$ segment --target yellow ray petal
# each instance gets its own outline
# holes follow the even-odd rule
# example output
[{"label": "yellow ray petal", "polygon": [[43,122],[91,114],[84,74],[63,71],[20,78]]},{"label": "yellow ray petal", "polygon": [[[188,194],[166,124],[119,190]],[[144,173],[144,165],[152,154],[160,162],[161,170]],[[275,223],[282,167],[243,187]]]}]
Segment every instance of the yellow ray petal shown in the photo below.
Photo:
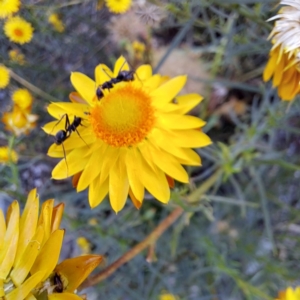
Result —
[{"label": "yellow ray petal", "polygon": [[53,208],[52,214],[51,227],[51,232],[55,231],[55,230],[59,229],[63,213],[64,207],[65,206],[64,203],[61,203],[57,205]]},{"label": "yellow ray petal", "polygon": [[141,182],[139,178],[139,174],[141,169],[141,166],[137,164],[136,151],[135,147],[134,148],[128,149],[125,159],[127,174],[129,182],[130,187],[135,197],[141,202],[143,201],[144,195],[144,187]]},{"label": "yellow ray petal", "polygon": [[278,52],[271,51],[271,55],[267,64],[264,70],[263,75],[263,79],[264,81],[268,81],[271,78],[273,74],[277,64]]},{"label": "yellow ray petal", "polygon": [[100,184],[102,184],[107,178],[111,170],[118,158],[120,153],[120,148],[108,147],[105,153],[105,158],[103,161],[102,168],[101,166],[100,180]]},{"label": "yellow ray petal", "polygon": [[195,166],[200,166],[201,164],[201,158],[198,154],[198,153],[191,149],[187,148],[182,148],[182,149],[185,153],[187,157],[188,158],[183,158],[179,159],[179,161],[181,164]]},{"label": "yellow ray petal", "polygon": [[120,56],[117,60],[114,67],[114,71],[113,73],[114,77],[117,77],[119,72],[125,70],[127,71],[130,70],[129,66],[126,60],[123,56]]},{"label": "yellow ray petal", "polygon": [[157,127],[164,128],[177,129],[181,130],[182,129],[192,129],[199,128],[203,127],[206,123],[206,122],[196,117],[192,116],[173,114],[166,114],[162,113],[158,116],[160,117],[157,119]]},{"label": "yellow ray petal", "polygon": [[11,273],[10,276],[12,280],[16,286],[20,286],[27,276],[28,275],[31,268],[34,263],[37,256],[39,252],[41,247],[44,234],[44,230],[42,226],[39,226],[35,234],[32,239],[33,240],[30,240],[25,250],[17,263]]},{"label": "yellow ray petal", "polygon": [[125,205],[128,194],[129,188],[129,184],[125,166],[124,157],[124,155],[120,155],[118,160],[111,169],[109,175],[109,197],[111,205],[113,209],[116,213],[121,210],[124,206]]},{"label": "yellow ray petal", "polygon": [[32,189],[28,195],[27,201],[21,218],[20,221],[20,232],[17,251],[14,266],[19,263],[19,260],[25,249],[32,238],[34,236],[37,225],[38,220],[39,204],[39,199],[35,189]]},{"label": "yellow ray petal", "polygon": [[48,151],[47,155],[52,156],[62,152],[63,154],[63,150],[64,148],[66,153],[73,149],[82,147],[84,152],[83,154],[85,157],[85,152],[89,150],[89,148],[94,141],[95,137],[91,135],[85,135],[80,133],[80,136],[77,135],[77,133],[73,133],[72,136],[65,141],[60,145],[54,144],[52,144],[48,150]]},{"label": "yellow ray petal", "polygon": [[103,260],[103,256],[99,255],[83,255],[85,256],[74,257],[76,258],[67,259],[62,262],[55,268],[54,272],[62,276],[67,280],[68,284],[65,288],[65,292],[74,292],[79,286],[89,275]]},{"label": "yellow ray petal", "polygon": [[79,296],[73,293],[67,293],[63,292],[65,293],[55,293],[48,295],[48,300],[81,300],[84,299]]},{"label": "yellow ray petal", "polygon": [[152,67],[149,65],[143,65],[139,67],[138,67],[136,71],[136,76],[138,80],[144,81],[148,79],[152,76]]},{"label": "yellow ray petal", "polygon": [[77,72],[72,72],[71,77],[70,79],[72,84],[77,91],[82,97],[85,100],[91,105],[93,105],[93,99],[95,95],[96,87],[97,89],[96,85],[95,81],[94,81],[87,76],[81,73]]},{"label": "yellow ray petal", "polygon": [[156,106],[162,106],[167,103],[174,99],[175,97],[183,87],[185,84],[187,79],[186,75],[182,75],[171,79],[165,83],[161,85],[150,94],[150,95],[153,99],[153,104]]},{"label": "yellow ray petal", "polygon": [[[87,119],[88,114],[90,109],[90,106],[86,104],[76,103],[56,102],[57,103],[52,103],[61,110],[64,111],[64,114],[68,114],[70,116],[74,116],[80,117],[83,119]],[[57,113],[56,118],[59,119],[61,118],[63,114],[58,114]],[[52,109],[51,103],[48,107],[48,112],[51,106]]]},{"label": "yellow ray petal", "polygon": [[99,64],[95,69],[95,78],[97,85],[96,89],[99,85],[101,85],[105,82],[110,81],[114,76],[114,75],[110,69],[104,64]]},{"label": "yellow ray petal", "polygon": [[132,202],[137,209],[141,209],[140,208],[142,205],[142,201],[140,201],[136,198],[131,189],[129,189],[129,196]]},{"label": "yellow ray petal", "polygon": [[29,293],[29,295],[24,299],[27,300],[37,300],[37,299],[33,294]]},{"label": "yellow ray petal", "polygon": [[69,95],[69,98],[71,102],[76,103],[87,104],[87,102],[81,97],[79,93],[75,92],[71,92]]},{"label": "yellow ray petal", "polygon": [[20,300],[25,298],[42,280],[42,279],[44,276],[45,272],[43,271],[38,271],[38,272],[31,276],[19,287],[13,290],[13,291],[6,295],[5,299],[8,300]]},{"label": "yellow ray petal", "polygon": [[152,143],[148,143],[148,147],[150,147],[150,151],[152,154],[153,160],[157,166],[159,168],[165,173],[177,180],[184,183],[188,183],[189,182],[189,178],[187,173],[185,170],[178,162],[174,157],[163,150],[162,149],[158,150]]},{"label": "yellow ray petal", "polygon": [[154,171],[141,156],[138,151],[137,153],[137,160],[138,158],[137,164],[141,166],[140,177],[142,183],[145,187],[155,198],[164,203],[168,203],[170,196],[170,192],[167,180],[165,175],[161,170],[157,169]]},{"label": "yellow ray petal", "polygon": [[90,157],[81,175],[77,185],[77,192],[81,191],[87,188],[94,179],[100,174],[103,162],[106,159],[105,154],[107,147],[102,147],[96,151],[93,152]]},{"label": "yellow ray petal", "polygon": [[157,74],[155,74],[148,79],[142,82],[142,87],[148,92],[155,90],[156,88],[160,86],[162,82],[162,78],[161,75]]},{"label": "yellow ray petal", "polygon": [[[74,117],[74,114],[75,115],[82,118],[86,120],[87,116],[86,112],[89,112],[90,106],[86,104],[76,103],[56,102],[55,103],[51,103],[47,108],[49,114],[58,120],[60,120],[66,113],[70,117]],[[60,121],[64,124],[65,120]]]},{"label": "yellow ray petal", "polygon": [[99,205],[104,199],[108,192],[109,188],[109,181],[107,176],[107,178],[101,185],[100,182],[100,176],[97,176],[93,181],[90,186],[89,189],[89,203],[91,207],[92,208],[93,208]]},{"label": "yellow ray petal", "polygon": [[0,279],[5,280],[10,271],[14,261],[17,248],[18,241],[19,235],[19,205],[17,201],[13,201],[8,210],[9,217],[9,221],[7,226],[7,230],[5,234],[4,242],[4,246],[0,252],[0,262],[1,260],[0,269]]},{"label": "yellow ray petal", "polygon": [[43,246],[50,236],[51,232],[51,227],[52,215],[53,211],[54,199],[50,199],[46,201],[45,201],[42,206],[40,216],[38,221],[38,225],[42,226],[44,230],[44,237],[42,243]]},{"label": "yellow ray petal", "polygon": [[44,125],[42,128],[47,134],[55,136],[54,135],[60,130],[65,130],[65,122],[62,121],[58,123],[58,121],[56,120],[54,121],[52,121]]},{"label": "yellow ray petal", "polygon": [[154,145],[156,145],[163,149],[167,152],[177,157],[188,161],[192,158],[191,164],[193,161],[195,164],[196,160],[198,163],[195,165],[200,165],[200,158],[196,159],[195,161],[195,156],[184,150],[191,150],[188,148],[182,148],[174,144],[175,143],[171,140],[166,138],[165,133],[160,130],[156,128],[152,130],[151,134],[148,135],[148,140]]},{"label": "yellow ray petal", "polygon": [[273,86],[275,86],[275,87],[279,85],[282,79],[284,71],[283,73],[283,71],[286,64],[284,57],[282,57],[278,63],[277,63],[275,72],[273,78]]},{"label": "yellow ray petal", "polygon": [[0,210],[0,252],[1,254],[1,249],[2,249],[4,245],[4,241],[6,230],[6,225],[4,215],[2,210]]},{"label": "yellow ray petal", "polygon": [[36,273],[40,270],[41,270],[45,271],[44,276],[42,280],[45,280],[51,273],[55,267],[58,261],[62,244],[63,240],[64,232],[64,230],[55,230],[51,235],[45,244],[42,248],[33,265],[30,272],[32,275]]},{"label": "yellow ray petal", "polygon": [[[188,148],[195,148],[204,147],[211,144],[212,142],[208,136],[206,134],[199,130],[195,130],[191,129],[191,130],[175,130],[168,132],[164,133],[165,137],[179,147]],[[163,133],[163,129],[161,132]]]},{"label": "yellow ray petal", "polygon": [[67,155],[66,160],[62,159],[55,167],[52,172],[52,177],[55,179],[64,179],[77,173],[84,169],[88,161],[88,158],[83,157],[84,152],[86,148],[78,148],[80,149],[76,149],[69,154]]},{"label": "yellow ray petal", "polygon": [[200,103],[202,102],[203,98],[203,97],[198,94],[188,94],[184,95],[180,95],[176,97],[177,104],[176,105],[178,108],[178,113],[184,114],[188,112]]}]

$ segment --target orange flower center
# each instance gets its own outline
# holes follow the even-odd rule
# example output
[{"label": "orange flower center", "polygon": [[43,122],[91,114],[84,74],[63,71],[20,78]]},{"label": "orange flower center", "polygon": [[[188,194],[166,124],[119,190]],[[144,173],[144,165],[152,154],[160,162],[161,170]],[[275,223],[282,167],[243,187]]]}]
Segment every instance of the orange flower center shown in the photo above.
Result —
[{"label": "orange flower center", "polygon": [[20,28],[16,28],[14,31],[15,35],[19,37],[22,37],[23,36],[23,32]]},{"label": "orange flower center", "polygon": [[114,87],[107,96],[103,97],[90,112],[90,120],[94,132],[97,138],[101,139],[108,144],[115,147],[126,147],[135,145],[142,141],[153,127],[155,121],[154,110],[151,104],[151,98],[143,89],[134,87],[132,83],[127,83],[122,86]]}]

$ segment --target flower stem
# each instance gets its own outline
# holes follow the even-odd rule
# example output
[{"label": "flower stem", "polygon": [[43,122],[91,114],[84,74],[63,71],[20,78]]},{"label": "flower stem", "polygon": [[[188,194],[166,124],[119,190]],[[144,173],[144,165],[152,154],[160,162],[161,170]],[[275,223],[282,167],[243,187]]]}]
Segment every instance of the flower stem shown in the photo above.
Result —
[{"label": "flower stem", "polygon": [[165,231],[167,229],[182,215],[184,211],[181,207],[177,207],[141,242],[128,251],[121,257],[106,268],[97,274],[89,278],[80,286],[80,290],[94,285],[104,280],[111,275],[120,267],[124,264],[129,261],[137,255],[142,251],[148,247],[154,244],[157,240]]}]

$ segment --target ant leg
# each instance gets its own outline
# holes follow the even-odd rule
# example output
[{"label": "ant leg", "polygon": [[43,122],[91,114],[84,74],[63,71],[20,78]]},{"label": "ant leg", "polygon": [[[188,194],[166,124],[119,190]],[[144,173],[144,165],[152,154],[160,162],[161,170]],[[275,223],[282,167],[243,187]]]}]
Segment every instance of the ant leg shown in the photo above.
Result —
[{"label": "ant leg", "polygon": [[[59,120],[54,126],[49,134],[51,135],[51,134],[56,126],[57,126],[66,115],[67,118],[67,114],[63,114],[61,118]],[[66,129],[66,125],[65,123],[65,127]]]},{"label": "ant leg", "polygon": [[60,145],[62,145],[64,156],[65,161],[67,170],[67,178],[68,176],[68,165],[66,155],[65,149],[63,143]]},{"label": "ant leg", "polygon": [[[80,132],[76,129],[78,128],[75,128],[76,133],[77,133],[81,140],[85,143],[88,148],[91,148],[89,146],[84,140],[79,133]],[[83,126],[82,124],[79,125]],[[84,126],[84,127],[85,127],[86,126]]]},{"label": "ant leg", "polygon": [[67,114],[64,115],[66,115],[65,130],[67,133],[70,129],[70,123],[69,118]]}]

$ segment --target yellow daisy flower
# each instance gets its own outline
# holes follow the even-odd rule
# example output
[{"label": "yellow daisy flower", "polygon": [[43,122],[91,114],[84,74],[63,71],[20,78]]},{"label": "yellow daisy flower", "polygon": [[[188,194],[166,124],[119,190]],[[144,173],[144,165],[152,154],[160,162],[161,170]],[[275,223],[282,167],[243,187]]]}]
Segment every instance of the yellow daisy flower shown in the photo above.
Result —
[{"label": "yellow daisy flower", "polygon": [[0,297],[6,300],[18,300],[44,298],[51,300],[58,299],[62,300],[75,299],[84,299],[74,293],[76,289],[82,282],[102,260],[102,256],[94,255],[83,256],[66,260],[57,265],[64,236],[64,230],[59,229],[63,211],[65,205],[61,204],[54,207],[54,200],[50,199],[43,203],[39,217],[39,200],[35,189],[29,193],[25,207],[22,215],[20,215],[19,203],[15,200],[8,209],[6,219],[3,214],[2,210],[0,210],[0,230],[1,234],[0,241]]},{"label": "yellow daisy flower", "polygon": [[38,118],[38,116],[33,114],[28,113],[16,105],[14,105],[13,110],[12,112],[7,112],[3,114],[2,121],[6,126],[7,130],[12,132],[17,136],[19,136],[23,134],[27,134],[33,129],[36,127],[36,122]]},{"label": "yellow daisy flower", "polygon": [[9,16],[13,13],[16,13],[20,8],[20,0],[1,0],[0,3],[0,18],[5,18]]},{"label": "yellow daisy flower", "polygon": [[0,163],[1,163],[5,164],[10,162],[11,160],[14,164],[15,163],[18,161],[18,156],[16,152],[16,151],[13,150],[6,146],[2,146],[4,147],[0,147]]},{"label": "yellow daisy flower", "polygon": [[22,18],[18,16],[17,16],[10,18],[5,22],[4,27],[4,32],[6,36],[10,39],[10,41],[17,43],[22,44],[30,42],[33,36],[33,28],[31,24]]},{"label": "yellow daisy flower", "polygon": [[286,5],[279,10],[279,14],[268,20],[277,20],[273,29],[269,37],[272,40],[273,46],[270,52],[270,57],[263,74],[264,81],[269,81],[272,77],[273,86],[278,88],[278,93],[282,100],[293,100],[296,95],[300,93],[300,87],[299,83],[300,77],[300,43],[297,37],[300,33],[300,3],[294,1],[284,0],[279,4]]},{"label": "yellow daisy flower", "polygon": [[300,298],[300,287],[297,287],[294,289],[290,287],[289,287],[284,291],[280,291],[277,298],[274,300],[299,300]]},{"label": "yellow daisy flower", "polygon": [[109,11],[113,13],[120,14],[124,13],[129,10],[132,3],[132,0],[105,0],[106,6],[108,7]]},{"label": "yellow daisy flower", "polygon": [[15,104],[16,105],[22,109],[27,111],[28,113],[30,112],[33,100],[33,98],[30,92],[26,89],[17,89],[12,95],[12,99]]},{"label": "yellow daisy flower", "polygon": [[63,32],[65,29],[64,25],[60,18],[59,18],[58,14],[54,13],[50,15],[48,19],[48,22],[53,26],[55,30],[59,32]]},{"label": "yellow daisy flower", "polygon": [[83,236],[78,238],[77,239],[76,241],[78,246],[80,247],[82,255],[83,254],[87,254],[91,252],[91,245],[89,241],[84,237]]},{"label": "yellow daisy flower", "polygon": [[[103,89],[99,87],[113,78],[118,79],[129,67],[125,59],[121,56],[116,62],[113,73],[107,66],[100,64],[95,69],[96,82],[83,74],[75,72],[71,76],[71,81],[78,93],[71,93],[70,98],[73,103],[52,103],[48,108],[48,112],[59,121],[54,121],[45,125],[44,131],[57,137],[58,143],[51,146],[48,152],[49,156],[63,158],[53,170],[52,175],[53,179],[62,179],[73,175],[73,183],[78,192],[89,187],[89,202],[92,207],[98,206],[109,192],[111,206],[117,213],[124,207],[128,194],[136,207],[140,207],[143,201],[145,188],[157,199],[166,204],[171,196],[169,186],[173,186],[174,179],[184,183],[189,183],[188,174],[181,164],[196,166],[201,164],[200,158],[197,153],[189,148],[205,147],[210,144],[212,140],[200,129],[206,123],[197,117],[184,115],[202,101],[202,97],[197,94],[190,94],[177,96],[186,82],[186,76],[178,76],[170,80],[157,74],[153,75],[150,65],[143,65],[136,70],[133,80],[115,83],[111,89]],[[65,126],[66,116],[69,116],[71,126]],[[61,139],[62,133],[66,133],[66,138]]]},{"label": "yellow daisy flower", "polygon": [[180,299],[176,296],[172,294],[168,293],[164,293],[160,295],[159,300],[178,300]]},{"label": "yellow daisy flower", "polygon": [[8,53],[10,60],[11,61],[20,65],[24,65],[26,62],[24,54],[19,51],[20,50],[14,49],[12,51],[11,49]]},{"label": "yellow daisy flower", "polygon": [[10,81],[10,76],[9,71],[5,66],[0,64],[0,89],[6,88],[8,85]]}]

